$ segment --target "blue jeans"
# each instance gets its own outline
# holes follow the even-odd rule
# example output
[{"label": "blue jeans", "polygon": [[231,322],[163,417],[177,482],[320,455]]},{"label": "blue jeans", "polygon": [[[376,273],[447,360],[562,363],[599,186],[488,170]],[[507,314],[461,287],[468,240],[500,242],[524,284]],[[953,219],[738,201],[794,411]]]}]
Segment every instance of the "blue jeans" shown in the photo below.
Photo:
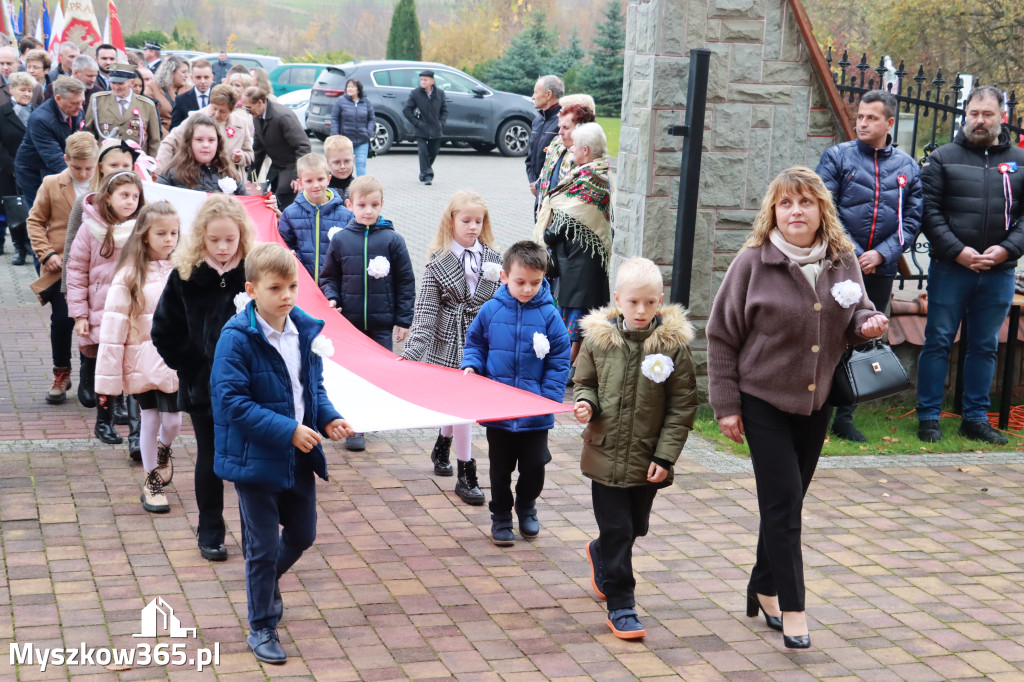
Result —
[{"label": "blue jeans", "polygon": [[1007,316],[1014,293],[1014,271],[1010,269],[975,272],[956,263],[933,260],[930,264],[928,286],[928,311],[924,345],[920,355],[918,370],[918,420],[939,420],[944,394],[950,351],[962,320],[967,343],[967,352],[964,368],[963,421],[986,422],[990,401],[989,395],[997,361],[999,329]]},{"label": "blue jeans", "polygon": [[250,630],[257,630],[276,627],[281,615],[274,609],[274,596],[280,577],[297,562],[305,550],[312,546],[316,533],[316,503],[314,474],[311,468],[300,463],[307,455],[296,451],[295,485],[291,488],[281,491],[270,491],[258,485],[235,483],[245,537],[246,585]]},{"label": "blue jeans", "polygon": [[355,167],[356,171],[355,174],[358,178],[366,175],[366,164],[368,156],[369,147],[369,143],[362,143],[364,144],[354,145]]}]

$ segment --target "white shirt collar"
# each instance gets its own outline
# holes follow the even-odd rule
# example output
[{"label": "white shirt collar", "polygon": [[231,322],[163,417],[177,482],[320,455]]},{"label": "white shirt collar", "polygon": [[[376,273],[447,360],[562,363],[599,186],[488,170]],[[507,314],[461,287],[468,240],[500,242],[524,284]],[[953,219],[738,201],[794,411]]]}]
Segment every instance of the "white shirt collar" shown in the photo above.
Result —
[{"label": "white shirt collar", "polygon": [[286,318],[285,328],[283,332],[280,332],[273,328],[257,311],[256,313],[256,317],[265,335],[269,338],[273,335],[278,336],[282,336],[292,334],[298,335],[298,330],[290,316]]},{"label": "white shirt collar", "polygon": [[461,258],[462,254],[467,250],[477,254],[482,254],[484,248],[478,239],[472,246],[467,249],[454,240],[451,241],[451,251],[457,258]]}]

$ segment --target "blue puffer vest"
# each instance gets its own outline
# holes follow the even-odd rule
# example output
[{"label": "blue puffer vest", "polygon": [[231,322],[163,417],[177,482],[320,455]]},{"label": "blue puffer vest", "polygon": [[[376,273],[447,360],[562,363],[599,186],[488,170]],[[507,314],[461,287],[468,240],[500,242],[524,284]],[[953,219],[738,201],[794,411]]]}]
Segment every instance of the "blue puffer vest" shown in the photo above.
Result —
[{"label": "blue puffer vest", "polygon": [[313,279],[317,282],[329,247],[332,228],[342,229],[353,219],[353,215],[334,190],[328,190],[329,201],[322,205],[311,204],[302,192],[296,197],[294,202],[283,211],[279,223],[279,232],[289,248],[294,251]]},{"label": "blue puffer vest", "polygon": [[[857,256],[868,250],[876,250],[883,258],[883,262],[876,270],[876,275],[895,276],[899,257],[905,248],[909,248],[920,231],[923,204],[919,165],[909,155],[889,145],[877,150],[857,139],[833,146],[823,154],[816,171],[832,194],[840,221],[854,242]],[[903,246],[901,246],[899,234],[900,216],[898,210],[900,196],[903,202],[902,215]],[[901,191],[901,176],[904,184]]]},{"label": "blue puffer vest", "polygon": [[[294,486],[296,457],[309,457],[312,470],[327,481],[326,458],[320,445],[307,454],[298,453],[291,441],[297,425],[289,373],[283,357],[268,341],[256,317],[254,301],[250,303],[226,323],[217,345],[211,378],[211,391],[215,430],[215,473],[225,480],[260,485],[270,490],[285,490]],[[323,360],[311,350],[313,341],[325,324],[296,307],[289,314],[299,333],[302,358],[301,376],[304,386],[305,415],[304,424],[321,432],[328,423],[340,416],[328,398],[322,382]]]},{"label": "blue puffer vest", "polygon": [[[570,342],[566,328],[554,304],[548,283],[544,280],[540,291],[525,305],[512,296],[507,285],[502,285],[491,300],[487,301],[468,330],[461,368],[471,367],[479,374],[497,381],[559,402],[563,401],[570,364]],[[554,423],[554,416],[550,414],[501,421],[481,422],[484,426],[512,431],[529,431],[551,429]],[[536,333],[545,335],[550,348],[542,359],[537,356],[534,337]]]}]

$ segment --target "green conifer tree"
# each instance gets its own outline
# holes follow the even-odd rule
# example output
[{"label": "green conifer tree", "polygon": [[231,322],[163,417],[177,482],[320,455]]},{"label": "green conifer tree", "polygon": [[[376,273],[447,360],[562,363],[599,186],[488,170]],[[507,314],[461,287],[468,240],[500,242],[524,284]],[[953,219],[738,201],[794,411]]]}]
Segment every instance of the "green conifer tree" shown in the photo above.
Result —
[{"label": "green conifer tree", "polygon": [[520,33],[515,36],[506,50],[492,65],[488,72],[487,82],[496,89],[528,95],[532,94],[535,82],[542,75],[553,73],[561,74],[552,70],[559,54],[558,40],[555,30],[547,25],[547,18],[545,12],[538,12],[533,15]]},{"label": "green conifer tree", "polygon": [[415,0],[398,0],[392,19],[386,49],[386,59],[392,59],[417,61],[422,60],[421,33],[415,6]]},{"label": "green conifer tree", "polygon": [[622,11],[622,4],[620,0],[611,0],[604,13],[605,18],[598,27],[598,37],[594,40],[595,47],[591,52],[592,64],[588,67],[584,83],[585,91],[594,96],[599,116],[619,116],[621,111],[622,84],[625,40],[625,22]]}]

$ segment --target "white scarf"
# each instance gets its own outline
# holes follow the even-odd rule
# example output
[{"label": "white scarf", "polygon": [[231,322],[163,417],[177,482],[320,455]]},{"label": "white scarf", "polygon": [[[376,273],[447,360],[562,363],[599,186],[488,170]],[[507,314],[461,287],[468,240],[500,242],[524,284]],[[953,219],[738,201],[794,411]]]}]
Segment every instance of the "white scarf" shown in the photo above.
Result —
[{"label": "white scarf", "polygon": [[769,236],[771,243],[777,248],[790,260],[798,265],[812,287],[816,285],[816,280],[823,267],[823,261],[826,257],[827,247],[826,242],[819,238],[809,247],[799,247],[788,242],[778,228],[773,228]]}]

